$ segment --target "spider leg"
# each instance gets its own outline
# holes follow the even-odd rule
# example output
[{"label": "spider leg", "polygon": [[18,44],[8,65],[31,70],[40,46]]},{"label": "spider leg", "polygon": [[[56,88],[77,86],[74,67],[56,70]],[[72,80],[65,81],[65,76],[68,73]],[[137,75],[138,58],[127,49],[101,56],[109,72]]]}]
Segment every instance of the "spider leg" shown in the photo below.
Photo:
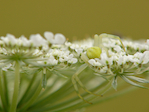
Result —
[{"label": "spider leg", "polygon": [[100,91],[101,96],[103,96],[111,87],[111,81],[109,81],[105,87]]},{"label": "spider leg", "polygon": [[81,73],[88,65],[86,64],[82,64],[84,65],[81,65],[74,75],[72,77],[72,82],[75,90],[77,94],[81,99],[87,103],[91,104],[93,103],[89,102],[83,98],[80,94],[77,86],[77,82],[75,78],[75,77]]},{"label": "spider leg", "polygon": [[78,89],[76,80],[75,79],[74,74],[72,77],[72,82],[75,90],[77,94],[81,99],[87,103],[91,104],[93,103],[89,102],[83,98],[80,94]]},{"label": "spider leg", "polygon": [[102,44],[102,38],[98,38],[100,37],[96,34],[94,36],[94,46],[100,47],[101,48],[100,44],[101,46]]},{"label": "spider leg", "polygon": [[74,77],[80,86],[87,92],[96,96],[102,96],[97,94],[96,94],[88,90],[83,84],[78,77],[79,76],[74,76]]},{"label": "spider leg", "polygon": [[104,34],[100,34],[99,37],[101,41],[103,37],[111,38],[114,39],[118,39],[120,42],[125,52],[126,52],[126,50],[119,36],[114,35],[110,34],[102,33]]},{"label": "spider leg", "polygon": [[104,47],[102,43],[101,45],[99,46],[105,50],[108,57],[110,56],[108,50],[108,48]]}]

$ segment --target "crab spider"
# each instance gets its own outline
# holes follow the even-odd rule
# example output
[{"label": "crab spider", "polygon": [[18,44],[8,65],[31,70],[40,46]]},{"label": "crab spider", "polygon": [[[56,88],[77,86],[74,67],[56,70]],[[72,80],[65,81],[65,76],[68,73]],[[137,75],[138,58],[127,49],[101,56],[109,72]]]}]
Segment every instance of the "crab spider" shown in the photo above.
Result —
[{"label": "crab spider", "polygon": [[[78,75],[87,67],[91,65],[88,62],[89,59],[100,58],[100,56],[102,52],[102,47],[106,52],[109,57],[108,49],[107,48],[103,46],[102,42],[102,38],[106,37],[107,38],[118,39],[120,42],[125,52],[126,52],[125,48],[120,38],[119,37],[114,35],[108,34],[102,33],[104,34],[99,35],[98,37],[97,33],[94,37],[94,47],[91,47],[87,49],[86,55],[82,53],[81,55],[81,59],[86,63],[82,65],[81,65],[74,75],[72,77],[72,82],[74,86],[74,88],[78,96],[84,101],[90,104],[91,104],[93,103],[89,102],[82,97],[79,92],[79,90],[77,86],[77,82],[87,93],[92,94],[98,96],[102,96],[109,88],[110,87],[105,87],[105,89],[102,89],[104,90],[100,93],[101,95],[96,94],[88,90],[83,84],[78,77]],[[108,85],[110,85],[109,83]]]}]

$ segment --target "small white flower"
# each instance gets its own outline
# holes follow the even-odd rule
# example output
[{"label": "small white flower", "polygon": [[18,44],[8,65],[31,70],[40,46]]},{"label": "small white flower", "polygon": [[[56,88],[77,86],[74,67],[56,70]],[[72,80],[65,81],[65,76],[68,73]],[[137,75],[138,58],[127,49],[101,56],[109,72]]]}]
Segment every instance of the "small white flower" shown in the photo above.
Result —
[{"label": "small white flower", "polygon": [[72,49],[79,49],[81,47],[77,44],[73,44],[69,47]]},{"label": "small white flower", "polygon": [[65,62],[67,60],[64,58],[60,57],[59,60],[61,62]]},{"label": "small white flower", "polygon": [[101,66],[102,64],[96,61],[94,60],[96,59],[90,59],[88,62],[93,66]]},{"label": "small white flower", "polygon": [[1,37],[2,40],[7,44],[11,43],[9,44],[14,45],[18,43],[16,38],[14,38],[16,37],[10,34],[7,34],[6,37]]},{"label": "small white flower", "polygon": [[146,40],[148,41],[146,41],[149,46],[149,39]]},{"label": "small white flower", "polygon": [[56,49],[55,48],[52,52],[53,57],[54,56],[58,56],[62,54],[62,52]]},{"label": "small white flower", "polygon": [[69,47],[73,44],[70,42],[65,42],[65,44],[68,48]]},{"label": "small white flower", "polygon": [[58,60],[57,60],[52,56],[50,56],[48,60],[46,61],[52,65],[57,65],[58,64]]},{"label": "small white flower", "polygon": [[88,61],[91,65],[96,66],[96,61],[93,59],[91,59]]},{"label": "small white flower", "polygon": [[24,46],[29,47],[31,43],[26,37],[22,35],[19,39],[20,40],[20,44]]},{"label": "small white flower", "polygon": [[145,51],[143,54],[142,59],[141,59],[143,63],[141,64],[147,64],[149,61],[149,51]]},{"label": "small white flower", "polygon": [[77,61],[77,58],[70,58],[72,59],[68,60],[68,63],[74,64],[77,63],[78,59]]},{"label": "small white flower", "polygon": [[100,68],[100,73],[106,73],[108,69],[107,66],[104,66],[101,70]]},{"label": "small white flower", "polygon": [[114,60],[112,61],[118,61],[119,57],[116,55],[114,55],[110,57]]},{"label": "small white flower", "polygon": [[127,62],[132,62],[133,63],[137,62],[138,59],[134,58],[134,56],[132,55],[128,55],[127,58]]},{"label": "small white flower", "polygon": [[122,51],[121,47],[117,45],[118,46],[113,47],[115,48],[113,49],[119,53]]},{"label": "small white flower", "polygon": [[65,44],[63,43],[67,40],[66,39],[64,35],[59,33],[55,34],[55,37],[54,34],[52,32],[48,32],[48,31],[44,33],[45,38],[51,43],[54,44]]},{"label": "small white flower", "polygon": [[50,65],[48,64],[53,65],[57,65],[58,64],[58,60],[57,60],[52,56],[48,57],[49,58],[45,61],[46,60],[41,61],[37,61],[37,63],[44,65],[47,64],[45,65]]},{"label": "small white flower", "polygon": [[33,46],[38,47],[42,46],[46,46],[47,44],[46,40],[39,34],[34,34],[36,35],[31,35],[30,38],[30,40],[33,45]]},{"label": "small white flower", "polygon": [[103,65],[108,65],[106,64],[112,65],[113,64],[113,60],[111,56],[110,59],[104,51],[103,54],[102,52],[100,58],[102,58],[98,61]]},{"label": "small white flower", "polygon": [[82,52],[83,54],[83,49],[81,48],[77,48],[79,49],[75,49],[75,50],[79,56]]},{"label": "small white flower", "polygon": [[143,53],[138,52],[134,54],[134,58],[138,59],[138,63],[141,63],[143,61],[141,59],[143,55]]},{"label": "small white flower", "polygon": [[1,39],[0,41],[0,45],[4,45],[4,43]]},{"label": "small white flower", "polygon": [[7,37],[3,37],[2,35],[1,39],[4,43],[9,44],[9,39]]},{"label": "small white flower", "polygon": [[130,61],[129,57],[130,58],[131,57],[124,55],[125,56],[121,55],[120,55],[117,62],[119,66],[120,65],[124,64],[122,65],[127,64],[125,63]]},{"label": "small white flower", "polygon": [[72,59],[73,58],[73,54],[71,54],[67,56],[68,59]]}]

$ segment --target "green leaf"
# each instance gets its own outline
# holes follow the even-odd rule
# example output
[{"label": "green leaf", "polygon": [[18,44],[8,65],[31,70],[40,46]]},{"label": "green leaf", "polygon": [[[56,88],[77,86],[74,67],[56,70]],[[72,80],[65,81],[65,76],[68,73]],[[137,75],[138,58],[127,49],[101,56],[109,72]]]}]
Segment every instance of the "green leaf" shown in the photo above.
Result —
[{"label": "green leaf", "polygon": [[126,77],[124,75],[120,75],[121,78],[128,83],[134,86],[142,88],[146,88],[147,90],[147,88],[136,83],[130,80]]}]

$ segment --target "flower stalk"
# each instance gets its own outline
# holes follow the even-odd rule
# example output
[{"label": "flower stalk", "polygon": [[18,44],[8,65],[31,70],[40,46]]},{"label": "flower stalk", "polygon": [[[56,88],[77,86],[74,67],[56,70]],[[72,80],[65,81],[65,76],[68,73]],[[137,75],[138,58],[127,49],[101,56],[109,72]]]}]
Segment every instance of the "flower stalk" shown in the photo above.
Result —
[{"label": "flower stalk", "polygon": [[14,89],[12,101],[9,112],[16,112],[18,100],[19,91],[20,77],[20,64],[17,60],[15,63],[15,76],[14,85]]}]

